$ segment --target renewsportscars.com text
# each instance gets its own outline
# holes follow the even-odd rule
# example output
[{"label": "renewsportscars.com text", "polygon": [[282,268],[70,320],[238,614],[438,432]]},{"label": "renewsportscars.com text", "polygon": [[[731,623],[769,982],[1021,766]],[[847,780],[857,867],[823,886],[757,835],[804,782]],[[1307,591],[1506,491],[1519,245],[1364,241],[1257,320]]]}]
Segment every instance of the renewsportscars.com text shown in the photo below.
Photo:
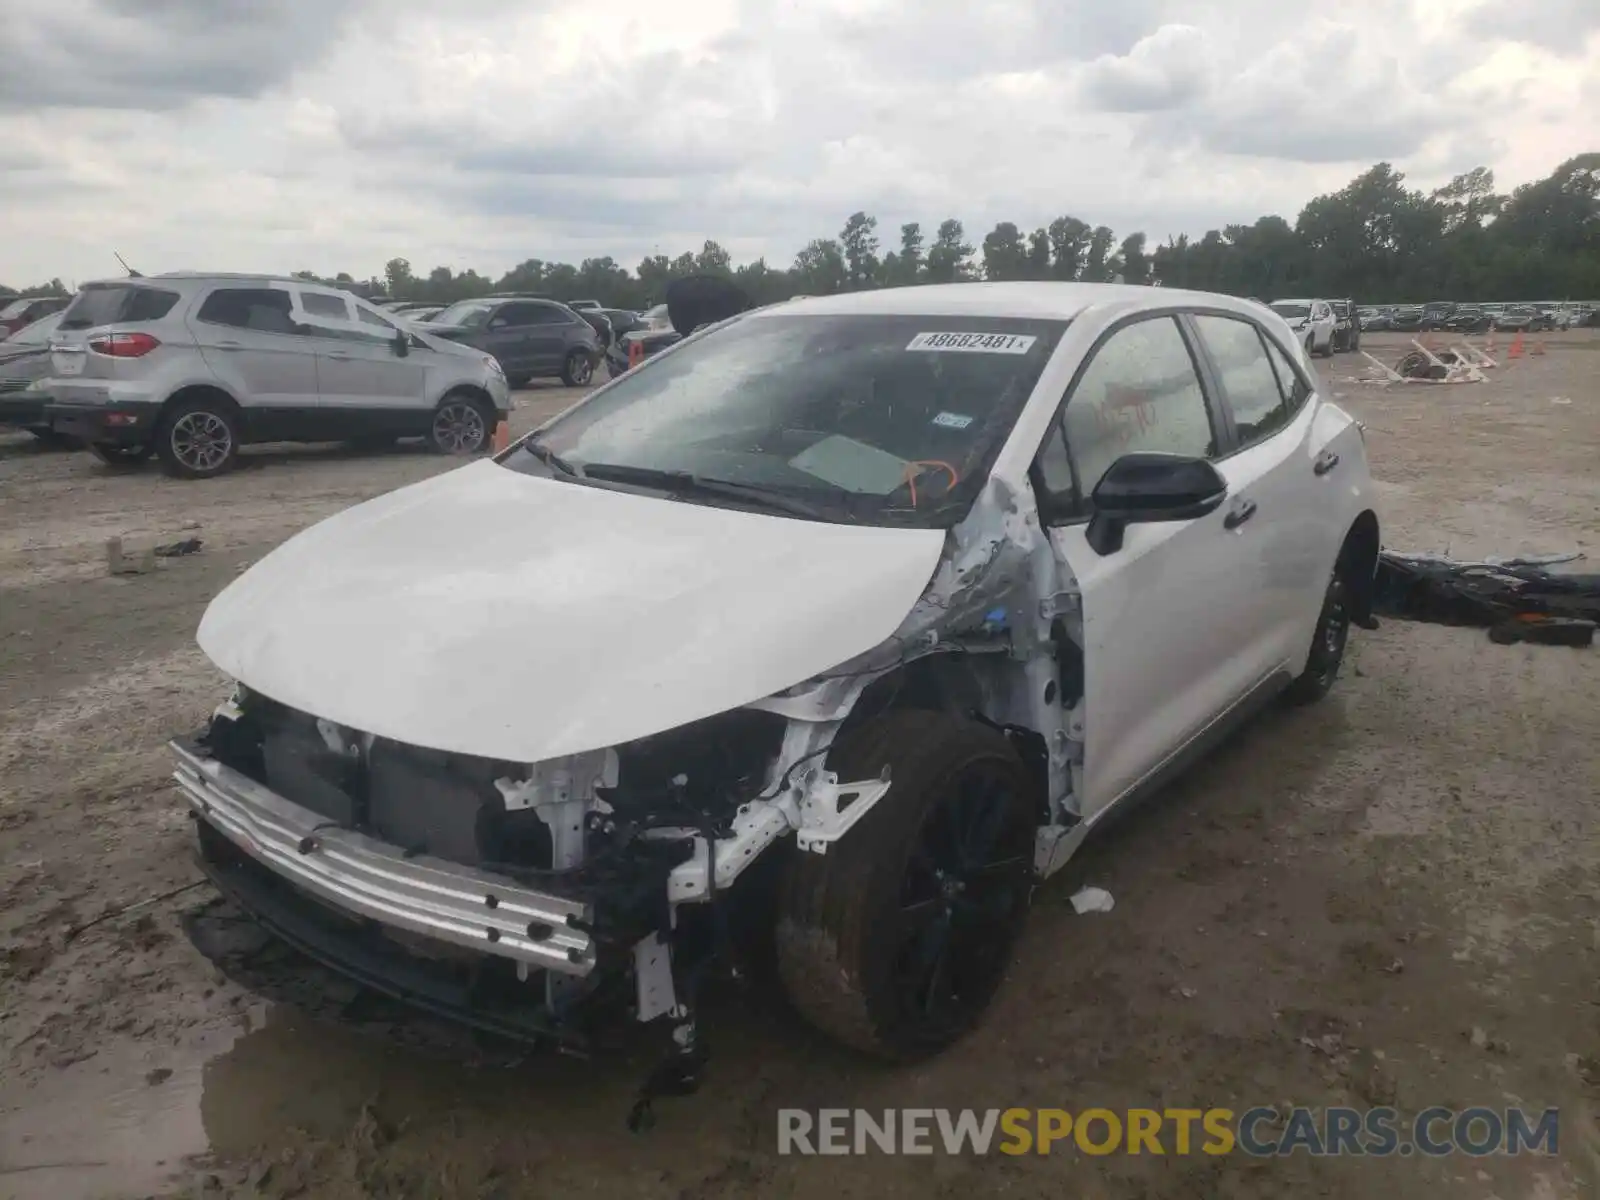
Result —
[{"label": "renewsportscars.com text", "polygon": [[1051,1154],[1053,1148],[1093,1155],[1131,1154],[1290,1156],[1407,1156],[1558,1154],[1559,1110],[1469,1108],[1458,1110],[1439,1106],[1405,1117],[1393,1108],[1252,1108],[1239,1113],[1232,1109],[1028,1109],[780,1109],[777,1129],[779,1154],[828,1155],[900,1154],[921,1155]]}]

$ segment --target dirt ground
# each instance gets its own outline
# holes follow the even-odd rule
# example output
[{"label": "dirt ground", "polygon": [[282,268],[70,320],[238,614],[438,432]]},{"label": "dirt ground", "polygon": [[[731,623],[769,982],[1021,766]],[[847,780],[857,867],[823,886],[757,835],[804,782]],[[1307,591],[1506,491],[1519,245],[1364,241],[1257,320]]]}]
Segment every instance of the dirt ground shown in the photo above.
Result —
[{"label": "dirt ground", "polygon": [[[1165,795],[1102,833],[1040,896],[1019,958],[987,1024],[947,1055],[911,1071],[870,1066],[834,1049],[773,1006],[735,994],[716,1001],[712,1073],[699,1096],[663,1103],[655,1132],[630,1136],[622,1120],[647,1063],[543,1057],[514,1062],[467,1044],[362,1032],[244,994],[195,953],[179,923],[208,904],[189,858],[189,824],[169,783],[163,738],[198,725],[224,686],[191,637],[207,600],[283,538],[340,508],[451,466],[418,450],[365,456],[318,448],[257,452],[235,476],[202,485],[110,471],[84,454],[41,453],[22,438],[0,440],[0,1196],[520,1197],[541,1196],[880,1198],[988,1195],[1097,1198],[1438,1196],[1540,1200],[1600,1195],[1600,739],[1600,651],[1494,645],[1479,631],[1393,622],[1355,639],[1345,675],[1323,706],[1267,715]],[[1380,389],[1357,384],[1351,356],[1319,363],[1327,385],[1366,422],[1389,546],[1466,556],[1598,549],[1600,531],[1600,333],[1551,335],[1546,355],[1506,364],[1485,385]],[[1281,1103],[1561,1109],[1557,1156],[1342,1159],[1085,1155],[1063,1143],[1049,1157],[795,1158],[776,1154],[779,1107],[1248,1107]],[[136,543],[202,537],[203,550],[138,578],[109,578],[102,548],[112,534]],[[569,402],[575,393],[554,389],[520,395],[519,430]],[[1111,890],[1115,911],[1078,917],[1067,900],[1084,883]],[[1376,337],[1369,346],[1392,358],[1401,339]]]}]

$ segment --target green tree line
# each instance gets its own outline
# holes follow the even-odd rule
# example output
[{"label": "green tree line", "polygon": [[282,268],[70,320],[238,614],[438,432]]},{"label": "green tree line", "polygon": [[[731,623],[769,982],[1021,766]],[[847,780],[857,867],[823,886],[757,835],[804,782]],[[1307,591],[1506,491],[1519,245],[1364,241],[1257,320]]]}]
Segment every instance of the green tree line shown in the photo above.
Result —
[{"label": "green tree line", "polygon": [[[1600,299],[1600,152],[1564,161],[1550,176],[1499,194],[1493,172],[1481,166],[1430,192],[1406,187],[1405,176],[1388,163],[1377,164],[1337,191],[1311,199],[1292,225],[1280,215],[1212,230],[1196,240],[1183,234],[1153,247],[1142,231],[1120,237],[1112,228],[1064,215],[1030,231],[1005,221],[975,242],[955,217],[941,221],[929,235],[917,221],[887,232],[865,211],[849,215],[838,235],[810,241],[786,268],[758,260],[735,267],[727,250],[714,240],[674,257],[650,255],[630,271],[610,257],[587,258],[577,265],[530,258],[498,278],[441,265],[420,276],[404,257],[390,260],[382,277],[359,282],[346,273],[324,278],[306,270],[294,274],[397,299],[450,302],[496,291],[540,292],[564,299],[592,298],[607,306],[639,309],[659,301],[672,279],[698,273],[726,274],[758,302],[875,288],[984,279],[1114,281],[1191,288],[1271,299],[1291,295],[1357,298],[1361,303],[1454,300]],[[58,279],[37,292],[62,287]]]}]

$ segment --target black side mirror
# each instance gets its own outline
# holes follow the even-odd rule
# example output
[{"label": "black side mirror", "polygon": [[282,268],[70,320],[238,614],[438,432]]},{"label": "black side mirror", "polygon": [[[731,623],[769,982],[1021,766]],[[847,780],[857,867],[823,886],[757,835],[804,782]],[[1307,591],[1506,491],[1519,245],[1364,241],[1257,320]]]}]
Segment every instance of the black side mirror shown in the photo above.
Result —
[{"label": "black side mirror", "polygon": [[395,355],[399,357],[405,357],[409,355],[411,344],[410,335],[403,331],[398,331],[392,343]]},{"label": "black side mirror", "polygon": [[1122,549],[1124,531],[1129,524],[1168,522],[1194,519],[1216,510],[1226,497],[1227,484],[1215,467],[1204,459],[1157,452],[1133,452],[1113,461],[1091,494],[1092,515],[1085,534],[1088,545],[1103,557]]}]

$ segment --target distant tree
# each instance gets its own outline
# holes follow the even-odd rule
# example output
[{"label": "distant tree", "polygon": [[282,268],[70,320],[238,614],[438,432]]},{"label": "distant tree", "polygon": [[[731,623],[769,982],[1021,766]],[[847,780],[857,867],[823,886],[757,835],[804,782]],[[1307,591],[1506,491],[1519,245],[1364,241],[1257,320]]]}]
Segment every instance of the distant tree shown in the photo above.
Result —
[{"label": "distant tree", "polygon": [[962,222],[952,217],[940,223],[934,241],[928,252],[925,275],[928,281],[934,283],[946,283],[970,279],[973,275],[971,259],[974,253],[973,247],[965,242]]},{"label": "distant tree", "polygon": [[394,258],[387,263],[385,269],[385,282],[389,295],[399,298],[409,298],[415,285],[415,280],[410,263],[405,258]]},{"label": "distant tree", "polygon": [[1077,218],[1065,216],[1054,219],[1048,227],[1047,234],[1051,248],[1052,264],[1051,277],[1057,280],[1074,280],[1079,278],[1083,267],[1083,261],[1090,239],[1091,227]]},{"label": "distant tree", "polygon": [[984,239],[982,253],[984,278],[988,280],[1016,280],[1026,278],[1028,261],[1026,248],[1019,230],[1013,222],[1000,222]]},{"label": "distant tree", "polygon": [[696,257],[694,270],[699,273],[732,275],[732,262],[730,253],[718,243],[712,240],[705,240],[702,249]]},{"label": "distant tree", "polygon": [[847,287],[854,290],[872,287],[879,268],[878,254],[877,219],[868,215],[863,211],[858,211],[847,219],[839,237],[839,241],[847,268]]},{"label": "distant tree", "polygon": [[1121,273],[1125,283],[1143,285],[1150,282],[1149,262],[1146,253],[1146,235],[1140,231],[1129,236],[1122,241],[1117,255]]},{"label": "distant tree", "polygon": [[1091,233],[1085,256],[1081,279],[1093,282],[1105,282],[1111,278],[1112,273],[1108,259],[1115,240],[1115,233],[1107,226],[1097,226]]},{"label": "distant tree", "polygon": [[839,243],[832,239],[815,239],[798,253],[791,273],[798,291],[803,294],[812,295],[832,294],[843,290],[848,280],[848,269]]},{"label": "distant tree", "polygon": [[1051,277],[1051,246],[1047,228],[1038,228],[1029,235],[1027,257],[1027,278],[1037,280],[1045,280]]},{"label": "distant tree", "polygon": [[911,222],[901,225],[901,243],[898,259],[898,271],[892,282],[899,284],[914,284],[919,282],[925,266],[924,241],[920,223]]}]

